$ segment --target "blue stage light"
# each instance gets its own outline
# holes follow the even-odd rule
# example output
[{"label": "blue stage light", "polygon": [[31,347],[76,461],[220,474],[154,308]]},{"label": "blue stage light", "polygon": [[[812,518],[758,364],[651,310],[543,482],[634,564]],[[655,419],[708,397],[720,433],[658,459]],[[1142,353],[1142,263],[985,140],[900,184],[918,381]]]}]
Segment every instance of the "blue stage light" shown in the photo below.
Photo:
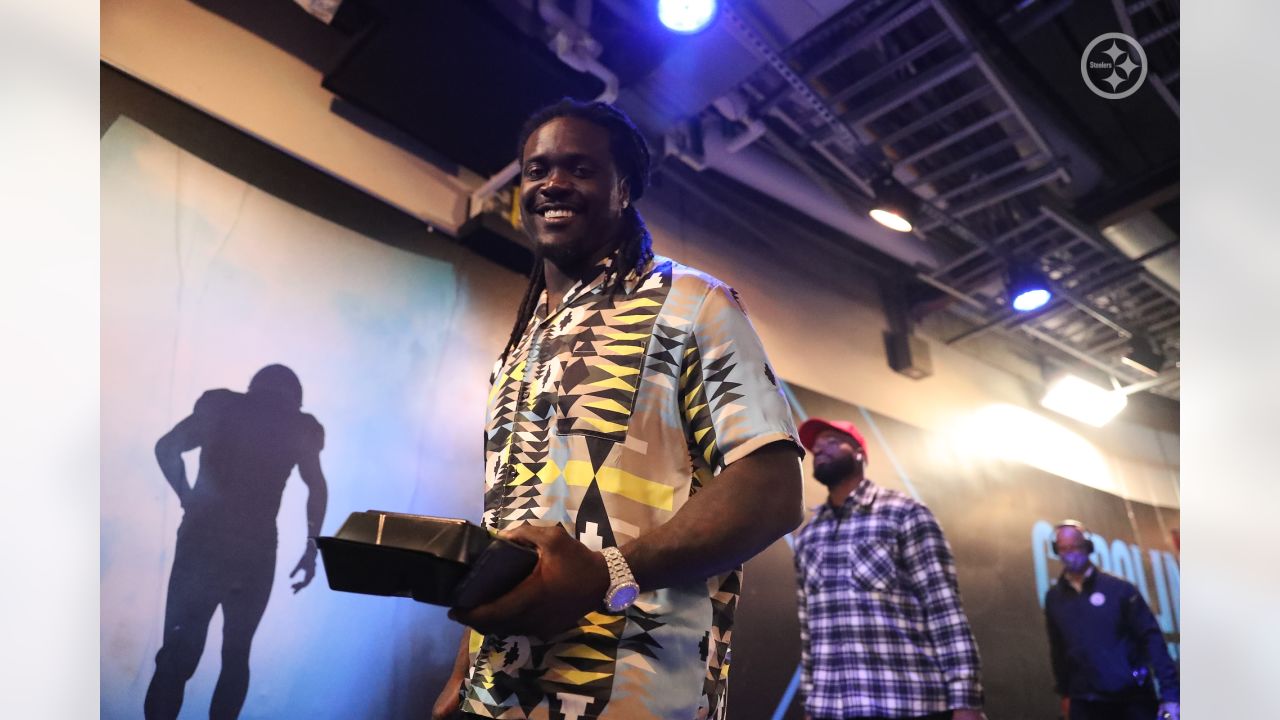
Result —
[{"label": "blue stage light", "polygon": [[1022,312],[1029,312],[1042,307],[1051,300],[1053,295],[1047,280],[1039,270],[1026,264],[1016,264],[1009,269],[1007,286],[1007,290],[1011,305],[1016,310]]},{"label": "blue stage light", "polygon": [[1012,303],[1014,308],[1019,311],[1026,312],[1037,309],[1047,303],[1051,298],[1051,294],[1048,290],[1042,289],[1033,289],[1021,293],[1014,298]]},{"label": "blue stage light", "polygon": [[715,0],[659,0],[657,7],[660,21],[669,29],[677,33],[688,34],[696,33],[706,28],[714,18],[717,4]]}]

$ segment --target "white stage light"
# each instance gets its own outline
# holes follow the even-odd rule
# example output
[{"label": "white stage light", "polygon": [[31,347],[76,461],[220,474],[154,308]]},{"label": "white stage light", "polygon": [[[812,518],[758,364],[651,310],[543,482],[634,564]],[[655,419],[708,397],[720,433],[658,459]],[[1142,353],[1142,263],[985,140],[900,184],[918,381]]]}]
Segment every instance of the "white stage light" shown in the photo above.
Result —
[{"label": "white stage light", "polygon": [[875,220],[881,224],[889,228],[899,232],[910,232],[913,226],[903,215],[888,209],[878,207],[870,210],[869,214]]},{"label": "white stage light", "polygon": [[1117,415],[1127,404],[1127,396],[1119,390],[1108,390],[1088,382],[1074,375],[1066,375],[1052,384],[1041,401],[1041,406],[1096,427],[1104,425]]}]

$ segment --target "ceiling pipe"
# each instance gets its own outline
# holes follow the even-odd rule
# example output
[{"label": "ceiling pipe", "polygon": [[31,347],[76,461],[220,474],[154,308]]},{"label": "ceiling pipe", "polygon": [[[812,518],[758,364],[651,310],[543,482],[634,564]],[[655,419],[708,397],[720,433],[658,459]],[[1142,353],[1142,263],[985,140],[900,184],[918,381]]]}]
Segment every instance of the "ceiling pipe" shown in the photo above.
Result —
[{"label": "ceiling pipe", "polygon": [[[1179,236],[1153,213],[1144,212],[1103,228],[1100,233],[1129,258],[1144,257],[1152,250],[1178,242]],[[1168,285],[1175,291],[1180,292],[1180,267],[1179,252],[1176,246],[1172,250],[1144,260],[1143,264],[1150,273]]]},{"label": "ceiling pipe", "polygon": [[1180,366],[1176,366],[1153,378],[1124,386],[1118,390],[1125,396],[1136,394],[1138,392],[1149,390],[1162,386],[1180,378]]},{"label": "ceiling pipe", "polygon": [[[696,170],[712,169],[742,184],[779,201],[843,234],[869,245],[917,270],[929,271],[939,266],[939,259],[933,248],[914,235],[893,232],[878,224],[867,215],[869,207],[853,207],[850,200],[836,196],[792,166],[757,148],[735,141],[739,136],[725,137],[717,120],[698,119],[690,130],[668,132],[664,152],[677,157]],[[700,144],[697,137],[682,136],[682,132],[700,136]]]},{"label": "ceiling pipe", "polygon": [[750,114],[746,98],[736,91],[713,101],[712,105],[727,119],[740,123],[745,127],[744,131],[737,134],[726,144],[727,151],[734,154],[766,134],[767,128],[764,123]]},{"label": "ceiling pipe", "polygon": [[[601,80],[606,87],[595,100],[601,102],[612,103],[617,99],[619,87],[618,77],[597,60],[602,51],[600,43],[590,36],[587,24],[583,24],[562,12],[555,4],[554,0],[538,0],[539,17],[558,31],[549,45],[562,62],[580,72],[589,74]],[[576,15],[590,19],[590,0],[578,0]]]},{"label": "ceiling pipe", "polygon": [[[797,74],[787,61],[771,48],[770,44],[755,31],[746,20],[726,4],[721,9],[724,19],[724,25],[731,35],[760,60],[778,73],[795,94],[816,113],[831,134],[829,139],[852,152],[857,152],[864,144],[827,102],[817,95],[805,79]],[[873,194],[868,182],[852,173],[846,173],[853,184],[869,197]],[[835,161],[823,147],[823,142],[812,143],[813,149],[838,167],[842,164]]]}]

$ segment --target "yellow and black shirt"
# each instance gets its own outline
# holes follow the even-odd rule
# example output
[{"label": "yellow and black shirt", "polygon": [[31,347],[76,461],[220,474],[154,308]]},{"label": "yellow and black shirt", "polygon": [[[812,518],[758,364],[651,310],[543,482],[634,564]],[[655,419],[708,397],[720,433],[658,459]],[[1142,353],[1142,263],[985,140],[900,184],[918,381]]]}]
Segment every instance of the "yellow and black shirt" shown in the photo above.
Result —
[{"label": "yellow and black shirt", "polygon": [[[620,291],[609,293],[612,260],[604,261],[589,279],[572,287],[549,317],[545,294],[520,343],[492,375],[485,434],[486,485],[484,523],[495,530],[523,523],[559,524],[592,549],[624,544],[663,525],[700,488],[713,482],[725,466],[776,440],[795,442],[796,433],[787,403],[735,292],[717,279],[657,256],[640,272],[629,272]],[[741,583],[741,568],[706,581],[644,593],[624,614],[589,613],[574,628],[546,642],[530,637],[472,636],[472,667],[463,686],[463,711],[485,717],[510,718],[669,720],[724,717],[732,623]]]}]

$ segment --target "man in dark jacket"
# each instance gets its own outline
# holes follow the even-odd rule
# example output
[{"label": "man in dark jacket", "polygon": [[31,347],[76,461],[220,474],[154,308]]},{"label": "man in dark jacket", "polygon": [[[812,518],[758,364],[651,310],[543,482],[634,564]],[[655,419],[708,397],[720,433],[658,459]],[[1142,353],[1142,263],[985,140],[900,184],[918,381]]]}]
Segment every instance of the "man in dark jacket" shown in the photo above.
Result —
[{"label": "man in dark jacket", "polygon": [[[1055,528],[1053,548],[1065,567],[1057,583],[1046,592],[1045,612],[1056,690],[1064,699],[1064,714],[1071,720],[1143,720],[1179,718],[1178,671],[1170,657],[1157,621],[1137,588],[1125,580],[1097,569],[1088,559],[1094,548],[1079,521],[1065,520]],[[1150,678],[1152,669],[1159,683],[1159,701]]]}]

